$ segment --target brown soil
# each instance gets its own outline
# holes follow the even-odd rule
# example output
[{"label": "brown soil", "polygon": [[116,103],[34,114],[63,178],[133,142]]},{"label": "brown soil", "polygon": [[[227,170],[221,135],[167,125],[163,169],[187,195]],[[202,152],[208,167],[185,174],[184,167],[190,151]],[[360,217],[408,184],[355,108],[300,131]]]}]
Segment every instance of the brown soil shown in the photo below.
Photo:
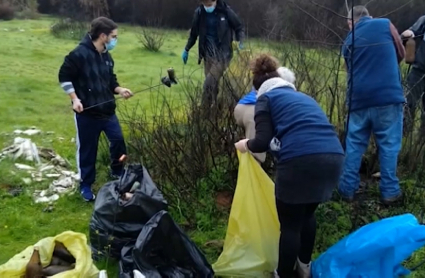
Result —
[{"label": "brown soil", "polygon": [[232,204],[233,198],[233,193],[229,191],[220,191],[222,192],[217,192],[216,197],[216,202],[217,208],[222,209],[230,209]]}]

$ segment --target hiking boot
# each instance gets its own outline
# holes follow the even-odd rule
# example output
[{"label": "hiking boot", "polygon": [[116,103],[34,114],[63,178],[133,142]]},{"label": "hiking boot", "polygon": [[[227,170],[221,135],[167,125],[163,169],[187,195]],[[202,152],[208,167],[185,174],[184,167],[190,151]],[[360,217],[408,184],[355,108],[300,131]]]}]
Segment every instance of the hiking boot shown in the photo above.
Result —
[{"label": "hiking boot", "polygon": [[311,262],[307,263],[309,264],[302,263],[298,258],[297,260],[297,264],[296,271],[298,275],[299,278],[311,278]]},{"label": "hiking boot", "polygon": [[81,186],[80,188],[80,192],[84,201],[89,202],[94,201],[95,199],[95,194],[94,194],[89,186]]},{"label": "hiking boot", "polygon": [[380,202],[385,205],[393,205],[402,201],[403,199],[403,195],[400,191],[400,193],[394,197],[388,198],[382,198],[381,196]]},{"label": "hiking boot", "polygon": [[352,203],[354,200],[354,196],[346,196],[343,194],[338,190],[338,192],[342,201],[349,203]]}]

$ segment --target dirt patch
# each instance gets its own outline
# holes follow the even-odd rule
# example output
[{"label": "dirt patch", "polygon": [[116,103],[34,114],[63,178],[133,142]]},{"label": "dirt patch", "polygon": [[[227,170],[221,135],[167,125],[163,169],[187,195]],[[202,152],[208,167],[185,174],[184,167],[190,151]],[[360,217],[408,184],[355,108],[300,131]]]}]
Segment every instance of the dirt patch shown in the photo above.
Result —
[{"label": "dirt patch", "polygon": [[13,187],[11,185],[5,184],[0,184],[0,190],[8,191]]},{"label": "dirt patch", "polygon": [[216,205],[218,209],[230,209],[232,204],[233,198],[233,193],[229,191],[220,191],[222,192],[217,192],[216,197]]}]

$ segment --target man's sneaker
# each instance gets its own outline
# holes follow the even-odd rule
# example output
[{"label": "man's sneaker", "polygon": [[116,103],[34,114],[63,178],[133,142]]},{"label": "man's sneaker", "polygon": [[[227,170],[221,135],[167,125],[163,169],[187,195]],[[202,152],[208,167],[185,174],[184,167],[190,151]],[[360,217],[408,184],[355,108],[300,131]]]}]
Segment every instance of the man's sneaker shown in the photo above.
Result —
[{"label": "man's sneaker", "polygon": [[90,187],[85,186],[80,188],[80,192],[85,202],[90,202],[95,200],[95,193],[94,195]]}]

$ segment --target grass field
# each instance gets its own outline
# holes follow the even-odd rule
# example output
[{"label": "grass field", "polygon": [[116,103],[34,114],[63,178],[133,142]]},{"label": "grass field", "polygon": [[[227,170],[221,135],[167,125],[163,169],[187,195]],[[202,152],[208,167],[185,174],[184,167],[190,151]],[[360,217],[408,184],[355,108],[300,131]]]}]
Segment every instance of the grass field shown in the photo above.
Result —
[{"label": "grass field", "polygon": [[[58,71],[65,55],[76,46],[77,41],[56,39],[49,32],[49,28],[54,22],[49,19],[33,21],[10,21],[1,23],[0,34],[2,38],[0,57],[3,65],[0,69],[0,132],[0,147],[4,147],[13,142],[13,136],[8,135],[16,129],[23,129],[35,126],[45,132],[54,131],[53,135],[35,135],[30,138],[39,145],[52,148],[59,154],[75,165],[75,143],[71,142],[75,135],[73,115],[68,97],[62,92],[58,82]],[[44,237],[53,236],[67,230],[86,233],[93,205],[82,202],[78,194],[60,199],[51,213],[44,213],[43,209],[46,205],[33,203],[29,193],[13,198],[7,198],[0,193],[0,209],[2,216],[0,220],[0,264],[5,262],[20,250]],[[151,53],[143,50],[132,27],[119,28],[119,41],[117,47],[113,52],[116,73],[122,86],[137,91],[159,83],[167,68],[174,66],[177,76],[184,70],[193,72],[195,78],[203,72],[197,64],[197,54],[196,47],[191,51],[188,64],[184,68],[180,55],[186,41],[186,34],[171,31],[159,53]],[[2,160],[0,170],[0,185],[23,185],[19,175],[13,175],[9,172],[16,170],[11,162]],[[144,92],[127,101],[120,101],[118,106],[129,105],[139,102],[148,109],[150,93]],[[99,170],[98,174],[97,187],[105,183],[106,171]],[[176,86],[169,89],[175,95],[180,89]],[[27,188],[42,187],[46,184],[38,184]],[[110,269],[111,274],[115,271]]]},{"label": "grass field", "polygon": [[[12,143],[14,129],[24,129],[34,126],[42,130],[44,134],[31,136],[34,142],[41,146],[53,148],[56,152],[68,160],[75,166],[75,130],[72,110],[68,97],[63,93],[58,83],[57,73],[65,55],[77,45],[77,41],[59,39],[52,36],[48,28],[54,23],[54,19],[43,18],[35,21],[15,21],[1,22],[0,33],[2,40],[0,48],[0,103],[0,147],[4,147]],[[46,204],[34,204],[30,194],[33,189],[46,187],[48,184],[44,182],[27,186],[23,184],[20,173],[15,168],[12,161],[0,161],[0,265],[4,263],[19,251],[45,237],[56,235],[66,230],[70,230],[87,234],[93,204],[84,203],[78,194],[65,197],[56,202],[54,209],[51,213],[43,212]],[[119,30],[119,41],[117,47],[113,52],[116,73],[122,86],[137,91],[159,83],[167,68],[171,67],[175,69],[177,76],[182,76],[190,72],[195,80],[202,80],[203,70],[197,63],[197,46],[190,53],[188,65],[183,66],[180,55],[188,37],[186,32],[168,31],[164,45],[159,53],[152,53],[144,50],[135,33],[137,29],[133,27],[123,26]],[[318,237],[325,247],[332,245],[348,231],[350,218],[348,206],[337,202],[332,202],[323,209],[335,215],[336,223],[322,220]],[[201,245],[210,240],[223,239],[225,229],[224,225],[208,231],[193,231],[190,236],[197,244]],[[121,108],[133,107],[137,103],[149,111],[150,99],[153,93],[146,92],[140,93],[130,100],[118,102],[118,115]],[[9,186],[24,186],[27,192],[16,197],[8,197],[4,189]],[[98,170],[97,189],[106,182],[107,168],[99,163]],[[180,85],[162,90],[172,96],[178,96],[182,91]],[[409,263],[413,266],[425,257],[422,249],[412,257]],[[116,264],[109,264],[108,271],[111,277],[116,277]],[[413,277],[425,277],[425,272],[417,272]],[[105,264],[100,263],[98,268],[103,269]],[[209,256],[209,260],[214,260],[214,256]],[[52,130],[54,134],[45,134]],[[368,219],[369,223],[377,219]]]}]

